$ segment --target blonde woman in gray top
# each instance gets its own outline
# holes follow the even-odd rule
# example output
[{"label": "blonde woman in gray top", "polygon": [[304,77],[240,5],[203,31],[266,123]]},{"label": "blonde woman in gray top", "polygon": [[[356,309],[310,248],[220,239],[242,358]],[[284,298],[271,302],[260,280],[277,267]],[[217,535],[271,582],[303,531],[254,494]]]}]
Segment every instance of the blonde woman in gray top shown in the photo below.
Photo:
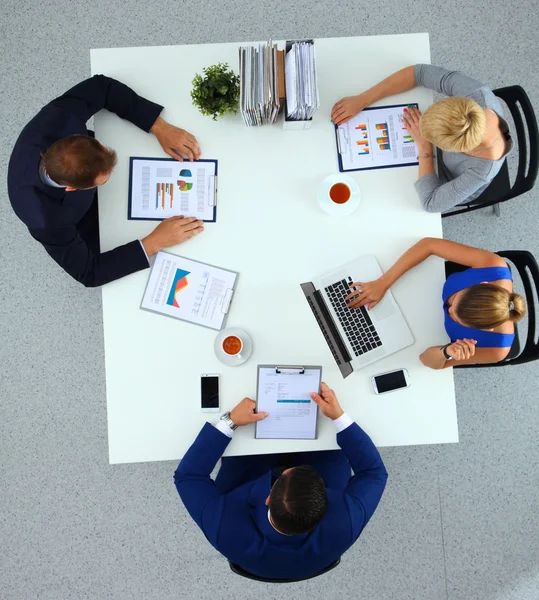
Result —
[{"label": "blonde woman in gray top", "polygon": [[[405,119],[406,127],[417,143],[419,160],[419,178],[415,185],[423,206],[429,212],[444,212],[457,205],[466,204],[479,197],[499,171],[505,158],[512,148],[512,143],[501,102],[486,85],[460,72],[424,64],[405,67],[359,95],[346,97],[337,102],[332,109],[331,118],[335,124],[341,125],[370,105],[386,97],[410,90],[417,86],[423,86],[448,96],[432,104],[422,115],[415,107],[407,109]],[[438,148],[438,175],[434,166],[435,155],[433,145]]]}]

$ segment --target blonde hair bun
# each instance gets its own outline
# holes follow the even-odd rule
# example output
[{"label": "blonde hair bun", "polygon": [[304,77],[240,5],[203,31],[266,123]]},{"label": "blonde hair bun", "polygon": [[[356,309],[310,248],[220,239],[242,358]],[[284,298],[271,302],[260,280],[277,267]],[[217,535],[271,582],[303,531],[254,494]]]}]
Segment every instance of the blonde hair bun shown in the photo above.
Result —
[{"label": "blonde hair bun", "polygon": [[510,293],[510,306],[509,319],[514,322],[518,322],[525,316],[526,312],[526,303],[523,297],[516,293]]},{"label": "blonde hair bun", "polygon": [[523,297],[500,286],[492,283],[480,283],[471,286],[464,290],[456,310],[458,317],[469,327],[486,330],[498,327],[509,320],[515,322],[519,321],[526,314],[526,303]]},{"label": "blonde hair bun", "polygon": [[486,117],[484,109],[472,99],[464,97],[447,97],[432,104],[423,114],[420,119],[420,130],[423,137],[444,151],[453,152],[468,152],[479,146],[485,135],[486,129]]}]

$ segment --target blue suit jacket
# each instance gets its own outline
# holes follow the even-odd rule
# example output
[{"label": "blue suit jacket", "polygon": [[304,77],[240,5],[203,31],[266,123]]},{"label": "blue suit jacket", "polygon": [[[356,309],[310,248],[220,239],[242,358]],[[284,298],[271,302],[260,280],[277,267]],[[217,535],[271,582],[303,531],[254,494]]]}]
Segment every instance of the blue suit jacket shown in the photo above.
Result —
[{"label": "blue suit jacket", "polygon": [[265,502],[271,488],[271,470],[254,481],[246,482],[225,495],[218,490],[210,474],[230,441],[228,437],[209,424],[205,425],[179,465],[175,475],[176,487],[188,511],[213,546],[227,558],[252,574],[270,578],[302,578],[318,573],[338,558],[355,542],[375,510],[383,493],[387,478],[387,474],[380,455],[369,437],[357,424],[353,424],[337,435],[337,441],[351,465],[354,475],[346,479],[338,489],[327,489],[328,506],[326,514],[314,531],[302,535],[286,536],[277,532],[269,522]]},{"label": "blue suit jacket", "polygon": [[48,104],[25,126],[14,147],[8,168],[8,193],[13,208],[18,217],[26,224],[32,236],[42,244],[53,259],[73,277],[86,286],[98,286],[147,267],[148,261],[138,240],[101,254],[82,237],[77,226],[91,206],[95,198],[96,189],[67,192],[63,189],[44,185],[39,176],[40,155],[59,139],[75,134],[89,135],[85,124],[95,113],[104,108],[133,123],[145,131],[150,130],[163,107],[138,96],[132,89],[113,79],[99,74],[82,82]]}]

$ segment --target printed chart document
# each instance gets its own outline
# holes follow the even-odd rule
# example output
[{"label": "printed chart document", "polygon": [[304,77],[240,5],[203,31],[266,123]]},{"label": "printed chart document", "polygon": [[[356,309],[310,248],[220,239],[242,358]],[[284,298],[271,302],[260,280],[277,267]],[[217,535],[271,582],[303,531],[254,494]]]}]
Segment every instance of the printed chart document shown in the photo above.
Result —
[{"label": "printed chart document", "polygon": [[257,422],[255,437],[259,439],[316,439],[318,406],[310,397],[311,392],[319,393],[321,380],[322,368],[317,366],[293,367],[282,367],[266,365],[260,365],[258,369],[257,402],[257,411],[266,411],[270,414],[264,420]]},{"label": "printed chart document", "polygon": [[140,308],[217,330],[221,330],[224,325],[234,291],[238,273],[216,267],[162,251],[157,253]]},{"label": "printed chart document", "polygon": [[[418,164],[416,143],[406,129],[402,120],[405,109],[409,104],[391,106],[367,108],[346,123],[336,127],[337,146],[340,172],[414,165]],[[418,107],[417,103],[409,106]]]},{"label": "printed chart document", "polygon": [[130,176],[128,220],[161,220],[174,216],[196,217],[204,221],[216,221],[217,170],[217,160],[203,160],[191,162],[179,162],[173,159],[164,159],[134,157],[130,158]]}]

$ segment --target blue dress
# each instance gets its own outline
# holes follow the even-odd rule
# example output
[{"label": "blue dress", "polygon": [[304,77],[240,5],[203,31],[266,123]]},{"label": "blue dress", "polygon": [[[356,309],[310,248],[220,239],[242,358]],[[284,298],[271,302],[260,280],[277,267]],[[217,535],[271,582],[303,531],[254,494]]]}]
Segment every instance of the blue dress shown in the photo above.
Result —
[{"label": "blue dress", "polygon": [[489,267],[487,268],[470,268],[464,271],[455,273],[449,276],[444,285],[442,293],[443,307],[445,318],[444,323],[446,331],[452,342],[458,339],[473,339],[477,341],[476,347],[502,348],[511,347],[514,340],[514,334],[508,334],[491,331],[486,331],[464,326],[456,322],[450,317],[446,303],[448,298],[455,293],[463,289],[482,282],[490,282],[500,280],[512,280],[512,275],[510,269],[506,267]]}]

